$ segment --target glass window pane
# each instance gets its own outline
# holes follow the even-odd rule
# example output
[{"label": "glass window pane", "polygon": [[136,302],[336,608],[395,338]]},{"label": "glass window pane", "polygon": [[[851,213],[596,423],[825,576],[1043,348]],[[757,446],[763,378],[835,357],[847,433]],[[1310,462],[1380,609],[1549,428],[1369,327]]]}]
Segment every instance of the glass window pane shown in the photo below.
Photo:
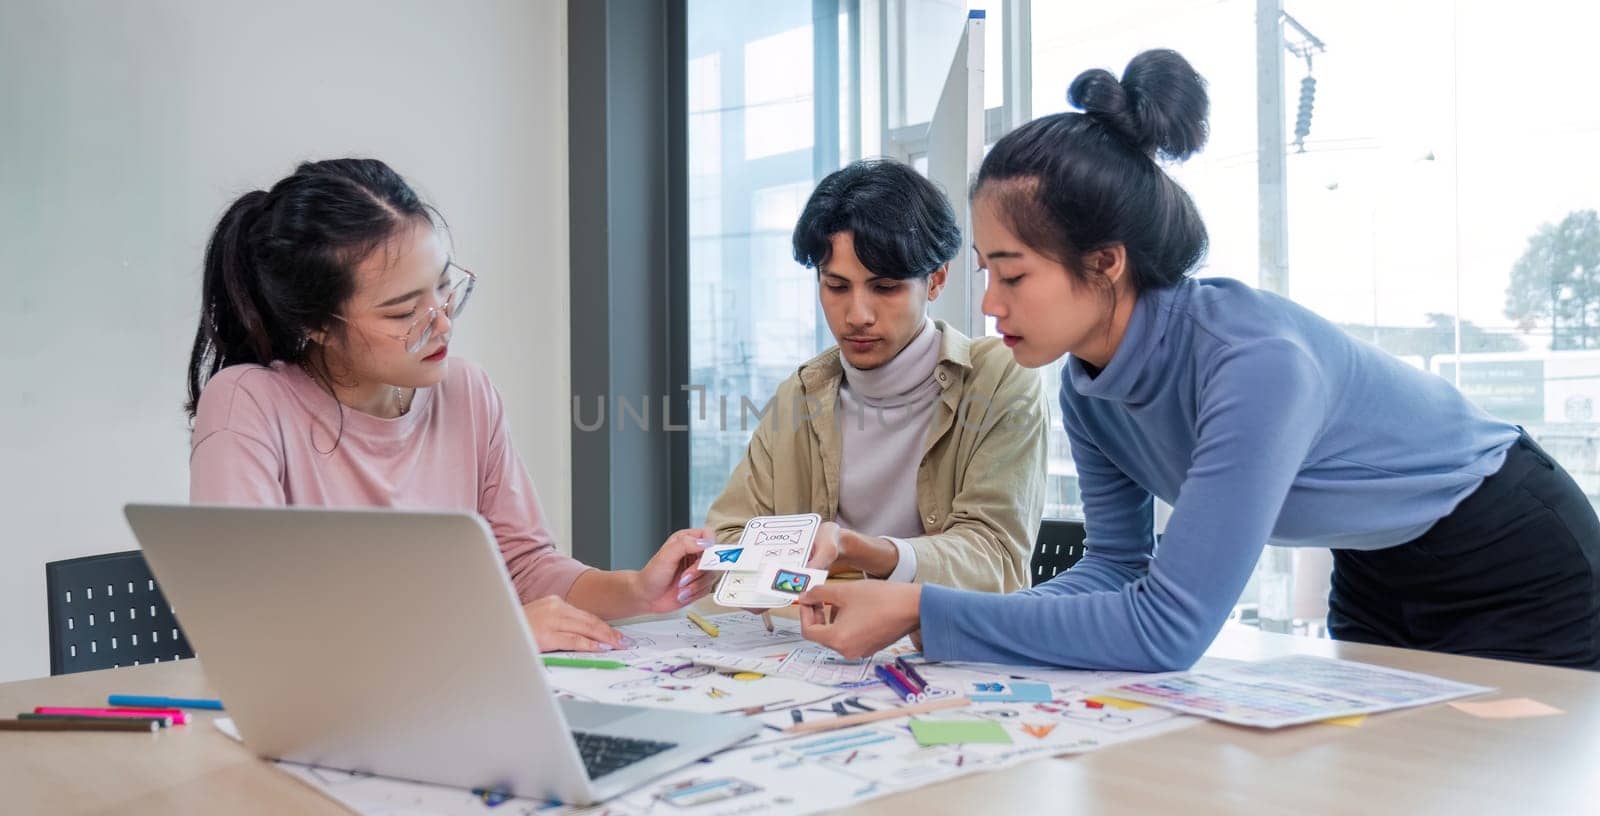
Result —
[{"label": "glass window pane", "polygon": [[970,10],[985,10],[984,107],[1000,108],[1004,100],[1003,1],[995,0],[904,0],[904,80],[902,89],[903,109],[891,111],[891,126],[895,127],[928,122],[932,119]]},{"label": "glass window pane", "polygon": [[958,43],[961,37],[967,14],[964,0],[906,0],[901,5],[903,38],[900,42],[903,50],[903,71],[900,92],[901,108],[890,110],[890,126],[894,128],[931,121]]},{"label": "glass window pane", "polygon": [[782,380],[818,350],[815,307],[815,284],[812,272],[795,263],[790,254],[790,233],[814,181],[813,33],[811,4],[773,1],[732,4],[716,0],[690,0],[687,11],[689,135],[690,260],[689,264],[690,384],[705,387],[703,416],[698,396],[691,394],[690,517],[698,524],[742,457],[757,416]]},{"label": "glass window pane", "polygon": [[801,150],[809,150],[813,143],[814,134],[812,113],[813,81],[812,61],[813,41],[812,26],[808,23],[747,42],[743,47],[744,90],[740,105],[745,121],[743,132],[744,158],[750,160]]}]

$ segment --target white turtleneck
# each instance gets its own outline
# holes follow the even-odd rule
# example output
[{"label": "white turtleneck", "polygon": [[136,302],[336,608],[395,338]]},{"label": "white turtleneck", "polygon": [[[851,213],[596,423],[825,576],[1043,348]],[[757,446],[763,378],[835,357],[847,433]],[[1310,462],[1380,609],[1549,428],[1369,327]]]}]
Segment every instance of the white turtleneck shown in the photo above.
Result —
[{"label": "white turtleneck", "polygon": [[902,538],[924,535],[917,500],[917,477],[930,422],[942,391],[934,375],[940,358],[942,334],[930,318],[900,353],[883,365],[871,370],[857,369],[842,358],[845,380],[841,383],[838,416],[843,438],[837,520],[842,526],[868,535],[885,537],[895,544],[900,559],[887,581],[912,581],[916,574],[914,550]]}]

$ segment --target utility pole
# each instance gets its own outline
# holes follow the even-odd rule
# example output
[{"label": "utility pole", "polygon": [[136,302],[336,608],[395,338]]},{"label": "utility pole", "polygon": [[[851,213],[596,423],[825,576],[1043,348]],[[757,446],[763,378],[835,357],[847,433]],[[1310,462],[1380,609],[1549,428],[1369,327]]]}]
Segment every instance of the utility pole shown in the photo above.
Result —
[{"label": "utility pole", "polygon": [[1256,29],[1257,33],[1258,149],[1259,288],[1288,296],[1288,256],[1285,119],[1284,96],[1284,49],[1282,0],[1257,0]]}]

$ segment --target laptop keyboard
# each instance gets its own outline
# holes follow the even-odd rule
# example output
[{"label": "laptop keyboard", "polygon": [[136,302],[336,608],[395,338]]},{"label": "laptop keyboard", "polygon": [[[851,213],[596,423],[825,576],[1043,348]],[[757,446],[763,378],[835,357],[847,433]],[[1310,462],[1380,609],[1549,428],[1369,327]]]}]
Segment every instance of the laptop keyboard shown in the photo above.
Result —
[{"label": "laptop keyboard", "polygon": [[574,731],[573,735],[585,767],[591,779],[597,779],[612,772],[677,746],[677,743],[634,739],[616,736]]}]

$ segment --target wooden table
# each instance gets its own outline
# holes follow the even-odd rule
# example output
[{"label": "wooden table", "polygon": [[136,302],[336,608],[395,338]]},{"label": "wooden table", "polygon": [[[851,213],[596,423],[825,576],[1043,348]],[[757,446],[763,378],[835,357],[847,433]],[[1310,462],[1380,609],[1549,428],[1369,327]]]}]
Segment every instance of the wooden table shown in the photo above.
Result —
[{"label": "wooden table", "polygon": [[[1269,733],[1208,722],[1192,729],[1074,757],[1039,760],[998,772],[973,775],[869,802],[852,813],[1306,813],[1513,813],[1531,816],[1560,813],[1600,813],[1600,674],[1238,630],[1225,631],[1207,654],[1225,658],[1254,659],[1292,653],[1336,656],[1501,688],[1497,696],[1526,696],[1565,710],[1565,715],[1519,720],[1484,720],[1442,705],[1372,716],[1359,728],[1317,724]],[[70,813],[345,814],[343,808],[262,761],[206,723],[211,714],[201,713],[190,726],[156,734],[0,733],[0,813]],[[196,660],[0,684],[0,710],[10,714],[43,704],[101,706],[109,692],[195,697],[214,696]]]}]

